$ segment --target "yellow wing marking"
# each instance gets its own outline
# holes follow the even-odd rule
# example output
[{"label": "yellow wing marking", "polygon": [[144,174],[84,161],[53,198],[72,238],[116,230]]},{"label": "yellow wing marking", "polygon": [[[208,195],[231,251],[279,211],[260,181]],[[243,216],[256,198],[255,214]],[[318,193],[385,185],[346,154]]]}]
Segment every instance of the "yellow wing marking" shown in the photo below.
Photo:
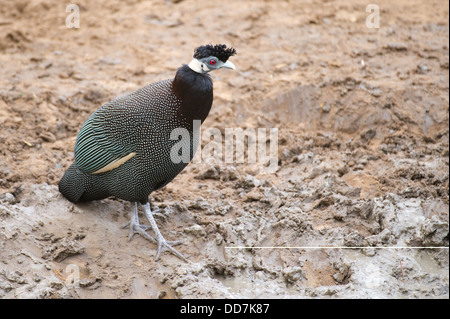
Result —
[{"label": "yellow wing marking", "polygon": [[123,164],[127,161],[135,156],[136,154],[137,153],[133,152],[123,157],[112,162],[106,166],[92,173],[93,174],[98,174],[102,173],[107,172],[116,168]]}]

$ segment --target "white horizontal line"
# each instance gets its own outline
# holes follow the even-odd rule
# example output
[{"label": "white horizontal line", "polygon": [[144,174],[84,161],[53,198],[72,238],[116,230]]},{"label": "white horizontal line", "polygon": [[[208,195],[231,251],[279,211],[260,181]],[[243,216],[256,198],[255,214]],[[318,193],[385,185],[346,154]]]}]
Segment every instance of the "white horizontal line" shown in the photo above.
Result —
[{"label": "white horizontal line", "polygon": [[287,246],[234,246],[236,247],[231,246],[227,246],[226,249],[367,249],[371,248],[376,249],[449,249],[449,247],[445,246],[432,247],[414,246],[413,247],[401,246],[383,247],[385,246],[373,247],[367,246],[363,247],[347,246],[304,246],[296,247],[298,246],[291,247]]}]

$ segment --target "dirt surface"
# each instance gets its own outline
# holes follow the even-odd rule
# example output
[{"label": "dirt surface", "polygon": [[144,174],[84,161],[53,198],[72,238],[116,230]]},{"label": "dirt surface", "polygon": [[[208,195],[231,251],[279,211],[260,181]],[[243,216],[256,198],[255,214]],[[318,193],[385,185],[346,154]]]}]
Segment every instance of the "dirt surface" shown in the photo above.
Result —
[{"label": "dirt surface", "polygon": [[[366,28],[366,3],[359,1],[132,1],[76,1],[80,8],[80,29],[66,29],[66,5],[55,0],[3,1],[0,7],[0,258],[0,298],[328,298],[449,298],[448,226],[449,218],[449,4],[445,1],[376,1],[380,9],[380,28]],[[172,78],[179,65],[190,62],[194,47],[208,43],[224,43],[234,46],[239,54],[232,58],[239,71],[219,71],[214,74],[215,96],[213,108],[203,128],[205,133],[212,128],[279,128],[279,166],[276,172],[267,174],[263,164],[234,163],[192,164],[169,185],[151,195],[154,206],[160,208],[159,227],[168,240],[184,239],[178,250],[189,258],[188,264],[165,252],[157,263],[155,245],[138,236],[127,242],[128,230],[120,227],[130,219],[131,203],[111,199],[75,206],[58,194],[57,183],[73,159],[74,142],[79,128],[91,113],[107,101],[158,80]],[[293,247],[289,248],[236,248],[232,247]]]}]

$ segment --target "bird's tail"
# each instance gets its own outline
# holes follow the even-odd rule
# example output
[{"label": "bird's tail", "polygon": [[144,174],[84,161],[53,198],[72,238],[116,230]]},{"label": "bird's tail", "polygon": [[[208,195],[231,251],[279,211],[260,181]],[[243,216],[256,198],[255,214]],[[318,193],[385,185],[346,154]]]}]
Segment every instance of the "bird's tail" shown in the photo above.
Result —
[{"label": "bird's tail", "polygon": [[109,197],[109,194],[107,190],[104,186],[100,176],[81,172],[74,163],[69,168],[65,173],[59,183],[59,190],[65,198],[74,203],[103,199]]},{"label": "bird's tail", "polygon": [[59,191],[64,197],[70,201],[75,203],[83,201],[82,198],[88,184],[88,180],[84,173],[82,173],[73,163],[66,172],[62,178],[59,183]]}]

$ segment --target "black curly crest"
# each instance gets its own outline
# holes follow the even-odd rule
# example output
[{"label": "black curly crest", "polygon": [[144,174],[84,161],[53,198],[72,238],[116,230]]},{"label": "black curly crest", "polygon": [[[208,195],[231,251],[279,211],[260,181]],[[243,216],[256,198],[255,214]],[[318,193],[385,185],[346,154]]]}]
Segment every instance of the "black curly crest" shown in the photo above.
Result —
[{"label": "black curly crest", "polygon": [[206,44],[208,45],[201,46],[195,49],[194,58],[199,59],[211,56],[215,56],[216,57],[223,62],[227,61],[229,57],[236,54],[236,50],[233,47],[227,48],[225,44],[218,44],[213,46],[212,44]]}]

